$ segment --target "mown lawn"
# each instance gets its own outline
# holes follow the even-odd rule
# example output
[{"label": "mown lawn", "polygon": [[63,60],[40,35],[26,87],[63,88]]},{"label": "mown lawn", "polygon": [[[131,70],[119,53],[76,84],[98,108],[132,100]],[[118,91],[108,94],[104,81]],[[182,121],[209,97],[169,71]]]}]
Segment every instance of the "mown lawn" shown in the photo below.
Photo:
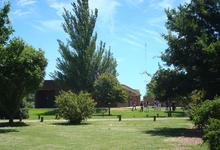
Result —
[{"label": "mown lawn", "polygon": [[[132,111],[131,108],[111,108],[111,116],[108,116],[108,110],[107,108],[105,109],[97,109],[96,113],[91,117],[94,118],[116,118],[118,114],[119,115],[122,115],[122,118],[144,118],[151,117],[159,115],[159,117],[166,117],[168,116],[168,112],[164,109],[166,108],[157,109],[149,108],[150,109],[145,108],[144,111],[145,112],[140,112],[140,108],[137,108],[137,110]],[[54,109],[30,109],[29,112],[29,119],[33,120],[34,119],[38,119],[38,115],[39,115],[43,116],[46,120],[49,119],[55,119],[56,114],[56,110]],[[173,117],[185,117],[187,116],[187,112],[182,110],[181,108],[176,108],[178,109],[174,112],[172,114]]]},{"label": "mown lawn", "polygon": [[33,123],[27,123],[27,126],[17,127],[6,127],[0,122],[0,149],[3,150],[42,150],[40,149],[49,150],[66,150],[70,149],[83,150],[122,150],[134,150],[138,149],[153,150],[183,150],[187,149],[198,150],[207,150],[207,145],[197,143],[201,143],[201,139],[199,138],[199,134],[196,130],[192,129],[192,123],[186,119],[172,119],[157,120],[155,123],[151,120],[134,120],[118,122],[117,120],[89,120],[81,125],[69,125],[65,123],[46,122],[42,123],[37,122]]}]

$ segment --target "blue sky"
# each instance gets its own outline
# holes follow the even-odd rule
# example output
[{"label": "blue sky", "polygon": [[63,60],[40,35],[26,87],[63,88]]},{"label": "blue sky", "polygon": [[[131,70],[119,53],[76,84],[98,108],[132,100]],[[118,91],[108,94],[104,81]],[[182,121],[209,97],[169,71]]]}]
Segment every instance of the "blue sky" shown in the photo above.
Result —
[{"label": "blue sky", "polygon": [[[151,79],[144,72],[152,74],[158,69],[158,63],[163,64],[158,57],[167,47],[166,41],[161,36],[162,33],[166,33],[165,23],[166,17],[164,10],[166,8],[174,8],[189,1],[187,0],[90,0],[90,9],[98,8],[99,14],[96,26],[96,31],[98,34],[98,44],[100,40],[106,42],[107,46],[110,47],[118,63],[117,70],[119,74],[118,78],[121,83],[140,90],[143,97],[146,91],[146,84]],[[45,53],[45,55],[48,60],[48,65],[46,71],[47,74],[45,79],[50,79],[49,74],[56,69],[56,60],[58,56],[59,58],[57,39],[61,39],[62,41],[66,41],[67,36],[64,32],[61,26],[63,21],[62,14],[64,7],[70,11],[71,7],[70,3],[74,0],[11,0],[11,9],[10,16],[13,27],[15,30],[14,36],[18,36],[24,39],[29,44],[36,48],[41,48]],[[0,0],[1,7],[4,0]]]}]

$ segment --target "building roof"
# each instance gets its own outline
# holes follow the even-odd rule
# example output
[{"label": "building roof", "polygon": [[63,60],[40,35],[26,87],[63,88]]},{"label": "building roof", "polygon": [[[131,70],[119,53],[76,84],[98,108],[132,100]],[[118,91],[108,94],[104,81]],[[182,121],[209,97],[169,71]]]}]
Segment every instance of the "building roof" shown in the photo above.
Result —
[{"label": "building roof", "polygon": [[58,87],[55,82],[54,80],[44,80],[43,85],[39,90],[57,90],[58,88]]},{"label": "building roof", "polygon": [[135,95],[136,96],[140,96],[141,95],[139,90],[138,89],[134,89],[126,85],[123,85],[122,83],[122,87],[127,91]]}]

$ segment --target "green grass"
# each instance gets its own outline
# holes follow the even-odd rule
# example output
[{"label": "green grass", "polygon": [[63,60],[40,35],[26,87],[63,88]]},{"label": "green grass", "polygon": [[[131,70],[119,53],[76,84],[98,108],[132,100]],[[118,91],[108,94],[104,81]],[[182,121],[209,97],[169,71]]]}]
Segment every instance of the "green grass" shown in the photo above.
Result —
[{"label": "green grass", "polygon": [[45,108],[42,108],[38,109],[29,109],[29,119],[34,120],[38,119],[39,116],[37,115],[43,116],[45,120],[55,119],[56,114],[56,110],[55,109]]},{"label": "green grass", "polygon": [[[159,117],[167,117],[168,115],[166,110],[164,109],[166,108],[159,109],[161,110],[151,108],[149,109],[144,108],[144,112],[140,112],[140,108],[137,108],[137,110],[132,111],[131,108],[111,108],[111,116],[108,116],[108,110],[106,107],[106,111],[100,110],[100,109],[94,113],[93,117],[91,118],[116,118],[117,115],[122,115],[122,118],[142,118],[151,117],[159,115]],[[48,120],[53,119],[55,119],[56,112],[55,109],[30,109],[29,112],[29,119],[33,120],[38,119],[38,115],[44,116],[44,119]],[[172,116],[175,117],[186,117],[186,111],[185,113],[182,109],[178,108],[175,112],[172,113]]]},{"label": "green grass", "polygon": [[201,145],[195,145],[183,143],[180,141],[173,141],[173,139],[177,139],[182,137],[187,138],[197,138],[197,132],[192,129],[192,123],[186,119],[168,119],[164,120],[159,120],[155,122],[151,121],[144,120],[134,121],[125,121],[119,122],[115,120],[101,120],[99,121],[89,120],[81,125],[70,125],[63,123],[46,122],[42,123],[28,123],[27,126],[17,127],[0,127],[0,149],[3,150],[25,150],[38,150],[42,149],[47,150],[70,149],[83,150],[104,150],[102,149],[109,150],[113,149],[116,150],[134,150],[139,149],[156,150],[160,149],[167,150],[171,149],[172,150],[179,149],[181,146],[182,149],[203,150],[207,150],[207,146],[205,144]]}]

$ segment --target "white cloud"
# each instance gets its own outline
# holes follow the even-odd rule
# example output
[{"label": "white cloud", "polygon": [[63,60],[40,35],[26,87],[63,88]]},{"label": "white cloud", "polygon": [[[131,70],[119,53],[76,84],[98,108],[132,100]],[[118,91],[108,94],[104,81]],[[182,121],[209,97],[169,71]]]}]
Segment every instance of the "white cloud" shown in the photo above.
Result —
[{"label": "white cloud", "polygon": [[165,22],[167,18],[166,15],[163,15],[163,16],[151,18],[146,21],[151,24],[156,24]]},{"label": "white cloud", "polygon": [[126,0],[124,1],[132,5],[138,5],[143,3],[145,1],[143,0]]},{"label": "white cloud", "polygon": [[70,10],[72,6],[71,5],[71,1],[69,0],[65,0],[67,1],[63,0],[59,1],[61,0],[48,0],[49,7],[50,7],[56,10],[57,14],[57,15],[61,16],[63,14],[64,10],[64,8],[68,10]]},{"label": "white cloud", "polygon": [[133,40],[138,41],[141,39],[136,35],[135,34],[137,33],[133,34],[129,33],[128,35],[127,33],[127,37]]},{"label": "white cloud", "polygon": [[32,5],[36,3],[36,0],[18,0],[17,3],[19,6],[25,6]]},{"label": "white cloud", "polygon": [[161,35],[161,34],[153,30],[143,29],[143,33],[144,32],[153,36],[150,36],[155,40],[163,44],[164,44],[164,40]]},{"label": "white cloud", "polygon": [[29,11],[23,11],[20,9],[15,10],[13,13],[15,16],[23,16],[31,14],[31,12]]},{"label": "white cloud", "polygon": [[125,38],[119,38],[120,41],[121,39],[121,41],[126,43],[130,45],[138,48],[143,49],[145,48],[144,45],[139,42],[132,39],[128,37],[123,37]]},{"label": "white cloud", "polygon": [[62,20],[54,19],[56,20],[50,20],[38,21],[38,25],[34,24],[33,27],[35,27],[37,29],[41,31],[46,31],[50,30],[57,31],[61,31],[62,29]]},{"label": "white cloud", "polygon": [[121,63],[120,64],[126,61],[126,59],[122,57],[116,57],[117,63]]},{"label": "white cloud", "polygon": [[159,36],[161,35],[157,32],[152,30],[144,29],[143,30],[144,32],[155,36]]},{"label": "white cloud", "polygon": [[94,10],[96,7],[98,10],[98,20],[100,25],[105,27],[110,30],[111,33],[114,32],[115,20],[115,15],[117,11],[117,9],[121,4],[117,1],[119,0],[91,0],[90,3],[90,9]]},{"label": "white cloud", "polygon": [[157,4],[159,5],[157,6],[161,6],[160,7],[165,9],[168,8],[172,8],[173,6],[173,0],[163,0]]},{"label": "white cloud", "polygon": [[[119,0],[90,0],[89,3],[90,9],[93,10],[96,8],[98,9],[98,19],[99,25],[107,27],[112,33],[114,30],[115,19],[114,17],[118,6],[119,8],[120,4],[118,1]],[[57,11],[57,15],[61,16],[63,12],[63,8],[67,8],[65,9],[70,10],[72,9],[71,2],[73,1],[67,0],[48,0],[48,2],[49,6]]]},{"label": "white cloud", "polygon": [[163,8],[161,9],[173,8],[174,2],[174,0],[151,0],[149,1],[150,7],[156,8],[154,9],[160,9]]}]

